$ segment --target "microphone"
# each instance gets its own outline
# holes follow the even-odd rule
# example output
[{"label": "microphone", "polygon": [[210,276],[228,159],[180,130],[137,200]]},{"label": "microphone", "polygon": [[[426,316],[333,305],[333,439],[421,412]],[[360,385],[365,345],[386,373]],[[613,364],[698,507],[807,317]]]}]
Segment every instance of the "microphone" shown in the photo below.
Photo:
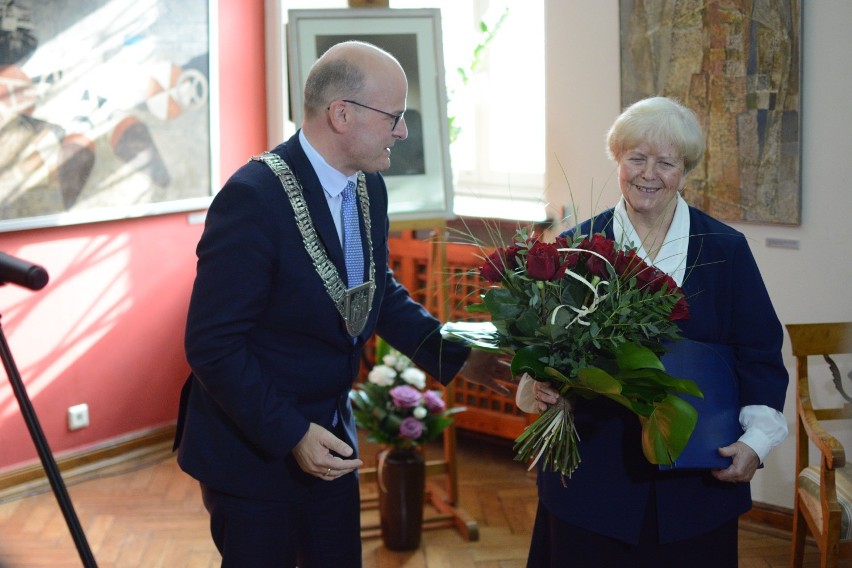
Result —
[{"label": "microphone", "polygon": [[47,272],[43,267],[0,252],[0,285],[7,283],[11,283],[34,290],[40,290],[48,283],[49,277]]}]

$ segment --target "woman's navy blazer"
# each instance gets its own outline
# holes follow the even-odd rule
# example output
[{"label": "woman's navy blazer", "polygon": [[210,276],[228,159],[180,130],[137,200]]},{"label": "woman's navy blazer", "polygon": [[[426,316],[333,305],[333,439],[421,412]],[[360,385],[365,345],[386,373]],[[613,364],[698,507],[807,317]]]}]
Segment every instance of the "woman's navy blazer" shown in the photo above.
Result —
[{"label": "woman's navy blazer", "polygon": [[[575,405],[575,420],[580,440],[579,446],[582,462],[564,487],[558,474],[538,471],[539,499],[551,513],[572,524],[633,544],[637,544],[648,500],[656,499],[659,539],[662,544],[700,535],[751,508],[750,485],[719,482],[707,471],[662,471],[647,462],[641,450],[641,429],[638,418],[630,411],[604,398],[591,401],[579,400]],[[741,406],[764,405],[782,411],[788,382],[788,375],[781,356],[783,332],[757,266],[744,235],[695,208],[690,207],[690,232],[685,280],[682,287],[689,304],[690,319],[679,323],[685,338],[696,341],[728,345],[734,348]],[[613,213],[611,209],[578,227],[581,234],[604,233],[613,239],[612,223]]]}]

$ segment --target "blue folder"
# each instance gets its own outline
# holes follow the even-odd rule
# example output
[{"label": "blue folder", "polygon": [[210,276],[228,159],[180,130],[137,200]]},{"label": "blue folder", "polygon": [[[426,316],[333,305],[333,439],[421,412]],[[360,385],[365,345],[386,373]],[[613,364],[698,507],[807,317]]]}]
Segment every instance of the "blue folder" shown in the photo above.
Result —
[{"label": "blue folder", "polygon": [[704,398],[683,395],[697,410],[698,422],[685,448],[672,466],[659,466],[663,469],[724,469],[731,465],[733,459],[719,455],[718,448],[730,445],[744,434],[739,421],[739,382],[736,375],[734,351],[730,346],[687,340],[682,340],[666,346],[671,350],[660,358],[667,372],[673,377],[693,380],[703,393]]}]

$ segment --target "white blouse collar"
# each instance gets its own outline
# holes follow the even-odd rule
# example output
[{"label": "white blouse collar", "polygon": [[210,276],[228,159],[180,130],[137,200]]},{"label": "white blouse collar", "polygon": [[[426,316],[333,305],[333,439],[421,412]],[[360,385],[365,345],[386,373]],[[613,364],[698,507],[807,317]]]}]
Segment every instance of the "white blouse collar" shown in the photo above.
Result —
[{"label": "white blouse collar", "polygon": [[627,213],[623,195],[614,210],[614,220],[613,229],[615,240],[623,249],[635,247],[638,253],[645,261],[671,276],[680,287],[684,281],[689,238],[690,223],[688,206],[684,199],[678,193],[676,207],[671,225],[665,237],[663,244],[654,261],[650,261],[647,253],[641,243]]}]

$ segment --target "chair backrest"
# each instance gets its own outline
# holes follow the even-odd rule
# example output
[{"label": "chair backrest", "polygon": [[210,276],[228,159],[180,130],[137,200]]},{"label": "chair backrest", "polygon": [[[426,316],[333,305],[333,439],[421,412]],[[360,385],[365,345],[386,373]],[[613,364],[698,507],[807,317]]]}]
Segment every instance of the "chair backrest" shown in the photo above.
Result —
[{"label": "chair backrest", "polygon": [[848,353],[852,353],[852,322],[834,323],[790,324],[786,326],[791,339],[793,353],[797,358],[812,355],[826,355]]},{"label": "chair backrest", "polygon": [[[825,372],[819,374],[821,382],[814,381],[813,387],[833,380],[845,402],[838,406],[814,408],[811,399],[808,360],[810,356],[833,356],[852,353],[852,322],[811,324],[787,324],[797,368],[796,431],[796,470],[797,478],[792,546],[793,567],[802,567],[803,560],[806,522],[821,552],[823,566],[836,566],[838,557],[845,558],[852,554],[852,541],[841,541],[841,527],[848,527],[848,496],[841,480],[845,478],[841,469],[846,463],[846,453],[842,443],[823,429],[821,422],[829,420],[852,419],[852,404],[843,388],[844,378],[832,358],[826,359]],[[821,456],[818,471],[809,466],[810,443],[814,444]]]},{"label": "chair backrest", "polygon": [[830,420],[848,417],[848,409],[814,409],[811,403],[809,383],[809,356],[823,356],[830,371],[823,376],[832,378],[839,393],[848,401],[852,389],[847,390],[844,386],[845,377],[841,376],[831,355],[852,354],[852,322],[838,322],[836,323],[790,324],[786,325],[791,341],[792,350],[797,362],[797,393],[799,401],[812,409],[818,420]]}]

